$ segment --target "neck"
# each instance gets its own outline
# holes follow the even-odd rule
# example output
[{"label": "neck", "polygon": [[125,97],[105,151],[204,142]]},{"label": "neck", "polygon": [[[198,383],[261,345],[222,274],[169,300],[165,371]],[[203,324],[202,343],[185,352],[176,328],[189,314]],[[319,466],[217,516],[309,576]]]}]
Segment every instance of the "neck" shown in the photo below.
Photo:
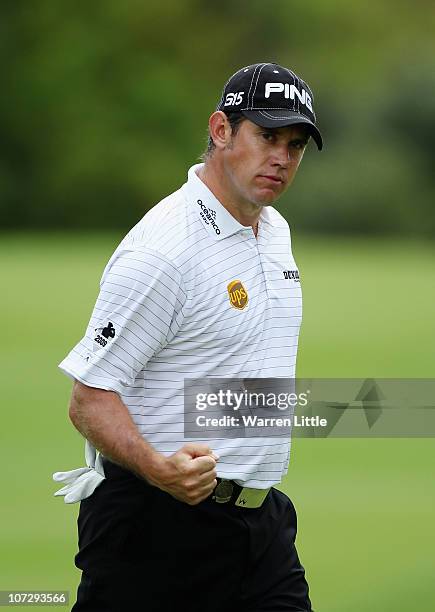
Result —
[{"label": "neck", "polygon": [[197,172],[199,177],[219,201],[238,222],[247,227],[251,226],[255,236],[257,236],[258,224],[262,207],[235,197],[228,185],[225,173],[221,165],[212,160],[207,160],[202,168]]}]

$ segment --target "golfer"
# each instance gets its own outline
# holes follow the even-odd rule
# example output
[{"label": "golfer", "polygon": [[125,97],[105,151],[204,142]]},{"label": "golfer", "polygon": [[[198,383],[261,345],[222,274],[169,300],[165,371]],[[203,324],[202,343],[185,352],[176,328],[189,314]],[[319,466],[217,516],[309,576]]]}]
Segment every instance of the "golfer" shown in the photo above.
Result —
[{"label": "golfer", "polygon": [[74,611],[121,612],[126,610],[210,612],[222,611],[271,612],[312,610],[305,575],[295,547],[297,526],[295,509],[289,498],[275,488],[287,471],[290,454],[290,439],[263,433],[249,437],[235,431],[202,439],[185,435],[184,394],[186,380],[232,379],[293,379],[302,309],[299,271],[292,254],[289,226],[274,205],[291,184],[311,138],[321,150],[323,142],[315,120],[313,95],[307,84],[291,70],[274,63],[259,63],[239,69],[226,83],[220,100],[209,120],[209,142],[201,163],[190,168],[186,184],[150,209],[121,242],[107,264],[101,280],[100,291],[85,335],[59,366],[74,382],[70,406],[70,419],[86,440],[86,468],[56,473],[54,478],[65,485],[58,493],[69,503],[81,501],[78,521],[79,549],[75,563],[82,573]]}]

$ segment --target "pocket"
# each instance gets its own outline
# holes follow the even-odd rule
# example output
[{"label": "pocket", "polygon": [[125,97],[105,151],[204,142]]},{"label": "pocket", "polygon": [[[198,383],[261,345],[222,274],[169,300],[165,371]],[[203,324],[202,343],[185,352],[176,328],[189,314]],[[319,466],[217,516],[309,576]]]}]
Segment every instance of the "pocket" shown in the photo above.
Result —
[{"label": "pocket", "polygon": [[139,562],[143,563],[144,559],[147,555],[154,547],[154,541],[153,516],[155,513],[155,497],[153,489],[150,485],[145,485],[142,490],[129,498],[129,508],[123,508],[118,527],[120,536],[114,540],[116,547],[116,551],[120,558],[126,562],[135,564]]},{"label": "pocket", "polygon": [[80,563],[91,558],[100,560],[101,564],[109,565],[117,558],[127,562],[130,557],[138,558],[135,551],[140,550],[137,545],[141,529],[144,524],[149,523],[149,517],[153,496],[149,494],[151,487],[132,475],[132,480],[112,478],[105,479],[90,497],[81,502],[80,512],[78,521],[79,533],[79,551],[78,559]]},{"label": "pocket", "polygon": [[273,490],[279,499],[279,504],[282,505],[285,514],[289,519],[292,525],[296,528],[297,526],[297,516],[296,509],[292,501],[287,494],[273,487]]}]

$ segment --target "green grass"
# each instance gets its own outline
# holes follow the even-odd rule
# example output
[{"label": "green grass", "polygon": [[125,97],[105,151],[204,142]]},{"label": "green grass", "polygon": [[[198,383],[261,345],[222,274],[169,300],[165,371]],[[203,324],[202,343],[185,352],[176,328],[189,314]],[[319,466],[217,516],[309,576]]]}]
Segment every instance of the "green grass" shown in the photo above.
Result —
[{"label": "green grass", "polygon": [[[51,481],[51,472],[83,465],[83,443],[68,421],[66,412],[71,383],[55,369],[57,364],[81,336],[94,303],[103,266],[121,235],[33,235],[2,237],[0,242],[2,298],[0,308],[2,325],[0,348],[2,391],[1,465],[2,501],[0,589],[70,590],[73,599],[79,576],[73,565],[76,542],[75,524],[78,506],[67,506],[51,495],[57,487]],[[433,439],[324,439],[296,439],[293,445],[291,466],[283,487],[298,508],[299,522],[298,550],[307,572],[314,608],[322,612],[387,612],[432,611],[435,594],[433,579],[435,538],[433,522],[435,508]],[[396,241],[306,238],[295,236],[293,246],[303,282],[304,316],[298,365],[299,377],[434,377],[435,352],[434,283],[435,245]]]}]

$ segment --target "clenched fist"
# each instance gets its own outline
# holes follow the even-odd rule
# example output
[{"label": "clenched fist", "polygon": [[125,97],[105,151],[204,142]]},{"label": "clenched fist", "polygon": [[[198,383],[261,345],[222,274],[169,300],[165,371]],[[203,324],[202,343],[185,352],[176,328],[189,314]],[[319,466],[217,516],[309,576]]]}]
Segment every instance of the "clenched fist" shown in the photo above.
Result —
[{"label": "clenched fist", "polygon": [[177,499],[190,505],[195,505],[208,497],[213,491],[217,484],[216,477],[216,463],[219,459],[206,444],[198,443],[188,443],[171,456],[162,458],[155,470],[147,476],[150,483],[167,492]]}]

